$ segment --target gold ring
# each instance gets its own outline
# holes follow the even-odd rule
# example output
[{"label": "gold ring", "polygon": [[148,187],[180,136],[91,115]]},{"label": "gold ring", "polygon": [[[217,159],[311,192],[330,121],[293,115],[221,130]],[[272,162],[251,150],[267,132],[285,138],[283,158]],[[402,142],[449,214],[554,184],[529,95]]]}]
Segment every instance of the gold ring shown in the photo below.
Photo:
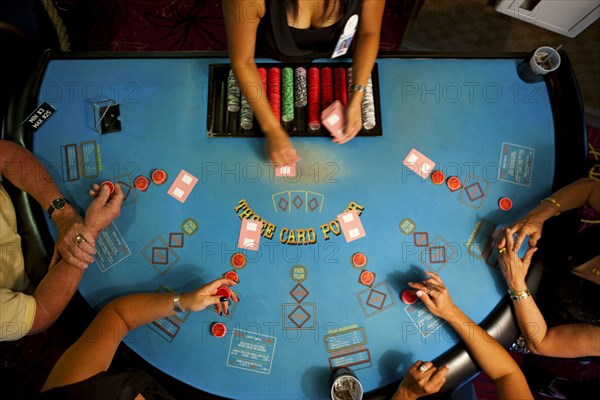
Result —
[{"label": "gold ring", "polygon": [[498,251],[499,255],[500,254],[506,251],[507,249],[505,246],[504,248],[500,248]]},{"label": "gold ring", "polygon": [[74,242],[78,247],[81,243],[86,242],[86,239],[80,234],[79,234],[75,237]]}]

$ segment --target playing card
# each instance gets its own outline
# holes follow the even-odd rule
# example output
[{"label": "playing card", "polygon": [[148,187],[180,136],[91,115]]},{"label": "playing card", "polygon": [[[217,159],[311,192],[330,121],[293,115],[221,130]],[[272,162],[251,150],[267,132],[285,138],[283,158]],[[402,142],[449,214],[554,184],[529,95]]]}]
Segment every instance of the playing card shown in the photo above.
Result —
[{"label": "playing card", "polygon": [[167,193],[182,203],[184,203],[194,187],[198,181],[198,179],[189,173],[182,169],[181,171],[171,186]]},{"label": "playing card", "polygon": [[413,147],[403,162],[405,166],[420,176],[424,179],[426,179],[432,171],[435,165],[435,163],[427,157],[415,149]]},{"label": "playing card", "polygon": [[355,210],[351,210],[337,216],[338,221],[341,229],[344,234],[346,241],[349,242],[359,239],[367,235],[366,234],[361,221],[356,211]]},{"label": "playing card", "polygon": [[296,165],[294,164],[289,164],[291,165],[280,166],[276,166],[275,169],[275,176],[278,177],[295,177],[296,175]]},{"label": "playing card", "polygon": [[257,251],[260,241],[260,236],[263,224],[262,221],[257,221],[253,220],[243,219],[242,221],[238,243],[238,247],[249,250]]}]

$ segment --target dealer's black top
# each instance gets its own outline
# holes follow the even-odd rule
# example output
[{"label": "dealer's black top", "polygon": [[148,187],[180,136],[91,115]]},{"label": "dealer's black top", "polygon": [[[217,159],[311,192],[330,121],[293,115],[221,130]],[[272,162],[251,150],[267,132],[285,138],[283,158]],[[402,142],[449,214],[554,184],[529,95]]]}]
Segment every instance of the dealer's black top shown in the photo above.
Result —
[{"label": "dealer's black top", "polygon": [[303,29],[293,28],[288,25],[287,12],[280,1],[265,0],[265,14],[259,23],[257,35],[256,52],[257,56],[272,58],[285,62],[301,62],[319,58],[327,58],[331,56],[349,18],[355,14],[360,15],[362,0],[348,0],[342,13],[342,18],[332,25],[327,27],[316,29]]}]

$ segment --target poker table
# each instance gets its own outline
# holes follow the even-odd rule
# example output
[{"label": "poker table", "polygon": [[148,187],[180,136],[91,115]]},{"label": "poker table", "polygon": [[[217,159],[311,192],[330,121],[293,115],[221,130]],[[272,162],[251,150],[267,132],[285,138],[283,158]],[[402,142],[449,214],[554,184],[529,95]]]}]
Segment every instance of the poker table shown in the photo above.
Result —
[{"label": "poker table", "polygon": [[[116,297],[134,292],[189,291],[234,269],[241,280],[233,289],[240,299],[228,315],[218,315],[214,309],[173,315],[133,331],[124,342],[155,369],[210,395],[231,398],[273,399],[328,398],[330,372],[344,366],[353,370],[368,396],[392,392],[409,366],[418,359],[451,366],[444,394],[471,378],[479,370],[450,326],[427,312],[422,303],[404,304],[398,295],[408,282],[424,280],[426,269],[439,273],[457,305],[507,347],[518,335],[491,242],[498,227],[519,217],[553,191],[583,175],[586,145],[583,107],[569,57],[562,51],[562,66],[539,83],[523,83],[517,75],[517,65],[527,54],[382,54],[377,61],[381,136],[358,137],[341,146],[324,137],[293,137],[293,142],[301,157],[295,177],[277,177],[265,154],[263,137],[208,137],[209,67],[229,62],[224,54],[188,53],[94,53],[66,54],[47,52],[37,66],[22,93],[11,105],[10,137],[32,149],[49,170],[67,199],[82,212],[91,203],[87,189],[106,180],[121,183],[126,195],[120,216],[97,241],[101,253],[87,271],[78,290],[95,311]],[[95,103],[108,100],[119,104],[120,131],[100,135],[92,123]],[[409,165],[414,150],[436,165],[430,168],[459,178],[463,187],[452,192],[444,183],[437,185]],[[257,250],[240,248],[243,220],[262,221],[263,228]],[[19,123],[45,101],[56,110],[37,130]],[[149,177],[154,169],[163,169],[169,177],[163,185],[151,183],[146,191],[137,190],[133,182],[138,175]],[[349,241],[343,228],[346,212],[354,210],[365,236]],[[182,201],[169,193],[181,179],[191,184]],[[220,339],[210,333],[214,322],[224,322],[228,332]],[[52,224],[38,218],[36,229],[56,235]],[[514,203],[510,211],[499,210],[498,201],[506,196]],[[359,280],[362,270],[373,272],[374,280],[369,286]],[[572,230],[575,219],[566,215],[563,224]],[[27,247],[44,246],[43,235]],[[364,254],[366,265],[356,262],[355,253]]]}]

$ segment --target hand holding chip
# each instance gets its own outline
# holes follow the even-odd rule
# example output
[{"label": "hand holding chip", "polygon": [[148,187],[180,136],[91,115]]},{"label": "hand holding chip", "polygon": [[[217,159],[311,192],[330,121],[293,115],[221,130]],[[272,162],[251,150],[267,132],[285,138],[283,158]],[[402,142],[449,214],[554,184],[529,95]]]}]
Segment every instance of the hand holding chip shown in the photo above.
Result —
[{"label": "hand holding chip", "polygon": [[453,316],[457,309],[450,296],[447,289],[438,275],[429,271],[424,272],[431,277],[419,283],[409,282],[409,286],[417,290],[416,294],[423,302],[429,311],[434,315],[446,320],[450,319]]},{"label": "hand holding chip", "polygon": [[[219,314],[223,313],[228,314],[228,301],[221,301],[221,296],[217,294],[217,290],[222,286],[234,286],[238,283],[230,279],[226,278],[220,278],[201,287],[193,291],[184,293],[181,296],[181,305],[184,310],[194,311],[193,312],[202,310],[211,305],[215,305],[216,310]],[[239,301],[233,290],[231,293],[231,299],[235,302]]]},{"label": "hand holding chip", "polygon": [[114,193],[110,195],[110,188],[106,185],[99,186],[96,183],[89,192],[91,196],[95,197],[87,210],[84,222],[93,235],[97,236],[100,232],[120,215],[121,206],[124,196],[124,194],[119,184],[114,184]]},{"label": "hand holding chip", "polygon": [[518,256],[517,252],[513,249],[514,245],[513,234],[511,230],[506,229],[504,232],[504,241],[507,249],[499,254],[498,259],[503,274],[506,280],[509,289],[517,291],[527,290],[527,286],[525,280],[531,261],[533,255],[538,249],[534,247],[529,248],[522,259]]},{"label": "hand holding chip", "polygon": [[292,165],[300,161],[300,157],[298,156],[294,147],[287,133],[279,126],[278,129],[266,135],[267,137],[267,153],[272,163],[277,166],[281,166]]}]

